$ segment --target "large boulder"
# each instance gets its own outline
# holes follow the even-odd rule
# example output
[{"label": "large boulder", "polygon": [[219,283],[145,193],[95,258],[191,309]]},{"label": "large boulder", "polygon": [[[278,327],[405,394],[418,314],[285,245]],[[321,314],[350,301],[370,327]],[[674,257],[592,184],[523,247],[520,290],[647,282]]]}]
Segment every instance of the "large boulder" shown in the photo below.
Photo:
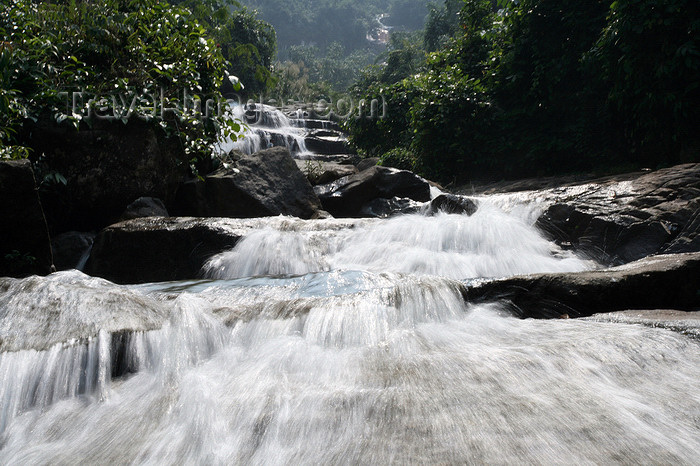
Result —
[{"label": "large boulder", "polygon": [[178,191],[176,201],[172,209],[175,214],[181,216],[245,218],[286,215],[302,218],[313,218],[320,210],[320,202],[309,183],[286,148],[275,147],[252,154],[240,157],[230,168],[222,169],[207,176],[202,180],[194,180],[183,184]]},{"label": "large boulder", "polygon": [[538,220],[537,225],[554,240],[562,245],[569,246],[601,262],[614,265],[629,262],[654,254],[700,251],[698,212],[700,208],[700,164],[687,164],[645,174],[632,179],[618,180],[610,179],[561,190],[566,194],[560,195]]},{"label": "large boulder", "polygon": [[321,130],[310,135],[305,138],[305,144],[308,150],[320,154],[341,154],[351,152],[350,147],[344,136],[338,132],[333,132],[325,130]]},{"label": "large boulder", "polygon": [[113,225],[100,232],[96,238],[86,266],[86,273],[118,283],[137,283],[178,280],[198,277],[202,266],[207,259],[213,255],[234,246],[247,230],[234,221],[227,222],[221,219],[206,219],[154,217],[130,220]]},{"label": "large boulder", "polygon": [[65,187],[58,183],[41,195],[48,222],[53,233],[74,230],[86,231],[98,229],[115,222],[130,203],[143,195],[160,198],[167,203],[172,200],[175,190],[183,175],[188,160],[178,138],[169,138],[157,124],[132,119],[126,124],[101,120],[94,120],[91,127],[82,124],[79,131],[66,124],[58,126],[46,123],[28,130],[27,143],[36,155],[42,157],[42,164],[46,170],[60,174],[66,181]]},{"label": "large boulder", "polygon": [[201,268],[210,257],[233,247],[245,236],[265,228],[271,228],[283,231],[324,231],[351,228],[358,222],[368,221],[330,219],[322,220],[304,220],[288,217],[273,217],[243,219],[223,218],[204,218],[152,217],[135,219],[113,225],[101,231],[95,240],[86,268],[86,273],[121,284],[155,282],[201,278]]},{"label": "large boulder", "polygon": [[359,171],[354,165],[323,161],[301,160],[295,160],[295,161],[300,170],[304,173],[309,181],[313,185],[326,184],[346,176],[353,175]]},{"label": "large boulder", "polygon": [[127,206],[127,207],[120,217],[120,221],[130,220],[135,218],[150,217],[168,217],[169,215],[163,201],[157,198],[149,197],[139,197],[139,198]]},{"label": "large boulder", "polygon": [[471,215],[476,212],[478,205],[476,201],[467,197],[444,193],[432,199],[425,213],[429,215],[434,215],[439,212],[442,212],[450,214],[462,214]]},{"label": "large boulder", "polygon": [[405,198],[421,202],[430,201],[430,186],[426,180],[408,171],[379,166],[375,166],[353,175],[344,177],[326,185],[321,185],[314,188],[325,210],[337,217],[357,217],[362,215],[361,210],[364,205],[377,198],[390,199],[394,197]]},{"label": "large boulder", "polygon": [[549,318],[562,316],[579,317],[600,313],[634,309],[667,309],[694,310],[700,308],[700,252],[648,257],[625,265],[607,269],[575,273],[529,275],[485,282],[466,289],[467,299],[472,302],[500,300],[510,303],[512,311],[521,317]]},{"label": "large boulder", "polygon": [[48,230],[30,161],[24,160],[20,161],[0,161],[0,220],[0,272],[0,276],[12,276],[19,277],[33,274],[46,275],[52,271],[52,255]]}]

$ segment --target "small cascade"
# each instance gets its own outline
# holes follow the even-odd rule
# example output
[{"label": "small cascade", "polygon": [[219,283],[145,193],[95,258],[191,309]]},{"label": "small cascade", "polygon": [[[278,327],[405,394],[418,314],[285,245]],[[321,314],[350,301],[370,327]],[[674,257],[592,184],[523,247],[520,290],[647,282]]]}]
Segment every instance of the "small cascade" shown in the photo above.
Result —
[{"label": "small cascade", "polygon": [[[106,316],[97,323],[96,334],[76,339],[74,335],[91,332],[89,318],[83,314],[83,320],[61,318],[67,314],[81,311],[80,295],[61,300],[58,296],[86,290],[95,284],[94,280],[76,271],[58,273],[37,286],[38,277],[0,284],[9,288],[14,296],[8,304],[12,306],[42,295],[53,295],[54,314],[40,328],[22,326],[22,319],[32,319],[34,310],[30,307],[16,307],[13,313],[18,326],[11,332],[5,327],[0,329],[0,433],[20,414],[34,410],[44,410],[63,400],[86,398],[95,402],[105,401],[109,395],[112,378],[141,371],[149,371],[172,376],[176,372],[198,364],[222,348],[229,337],[220,320],[202,312],[200,302],[186,295],[171,299],[159,296],[150,296],[113,285],[102,291],[107,297],[99,300],[86,296],[86,304],[97,307],[91,311]],[[167,317],[159,311],[161,299],[166,299],[171,310]],[[8,306],[7,294],[0,294],[0,306]],[[5,314],[0,321],[0,327],[9,320]],[[136,314],[142,314],[137,320],[132,317]],[[121,293],[121,299],[114,299]]]},{"label": "small cascade", "polygon": [[352,229],[333,231],[305,231],[293,228],[265,228],[247,236],[232,250],[213,257],[204,268],[208,277],[220,279],[264,275],[301,274],[331,270],[361,270],[434,275],[463,280],[467,279],[503,277],[518,274],[581,271],[595,266],[592,262],[583,260],[547,241],[531,225],[531,210],[515,208],[511,214],[486,200],[481,200],[478,211],[471,216],[444,214],[428,217],[418,214],[397,216],[381,222],[367,222]]},{"label": "small cascade", "polygon": [[[174,307],[174,315],[162,329],[131,334],[128,353],[139,371],[104,386],[103,395],[86,396],[77,388],[51,403],[27,405],[8,419],[0,439],[0,464],[84,463],[337,464],[471,463],[610,463],[622,458],[631,463],[694,464],[699,444],[696,425],[700,402],[695,390],[700,360],[696,342],[670,331],[606,322],[520,320],[502,317],[496,305],[471,306],[463,301],[460,284],[440,277],[348,271],[275,278],[265,277],[220,281],[154,284],[123,291],[141,293]],[[100,359],[98,347],[71,356],[79,360]],[[32,358],[19,351],[11,369],[32,364]],[[43,365],[47,380],[58,372],[49,365]],[[42,360],[49,361],[58,350],[48,349]],[[3,382],[17,376],[3,368]]]},{"label": "small cascade", "polygon": [[510,317],[500,303],[475,304],[465,301],[465,281],[527,273],[586,270],[596,266],[548,242],[533,226],[537,206],[510,197],[483,198],[472,216],[439,213],[434,216],[408,215],[387,219],[308,221],[284,217],[258,220],[232,250],[210,259],[206,279],[124,286],[73,271],[22,279],[0,279],[0,464],[549,464],[696,464],[700,443],[700,395],[697,391],[700,363],[697,340],[670,329],[685,325],[677,319],[664,328],[625,324],[609,319],[521,320]]},{"label": "small cascade", "polygon": [[243,122],[248,127],[241,137],[235,141],[226,140],[220,142],[219,147],[220,152],[225,154],[232,150],[238,150],[246,154],[251,154],[272,147],[286,147],[294,157],[301,158],[309,153],[306,147],[304,130],[290,119],[281,111],[269,105],[256,104],[252,106],[234,105],[231,108],[233,117]]},{"label": "small cascade", "polygon": [[110,349],[110,338],[106,331],[100,331],[96,337],[89,337],[85,343],[71,341],[64,343],[58,343],[45,351],[28,350],[0,353],[0,405],[0,434],[12,419],[26,410],[33,408],[43,409],[60,400],[79,396],[85,394],[95,395],[97,399],[103,399],[108,388],[109,376],[111,370],[109,353]]}]

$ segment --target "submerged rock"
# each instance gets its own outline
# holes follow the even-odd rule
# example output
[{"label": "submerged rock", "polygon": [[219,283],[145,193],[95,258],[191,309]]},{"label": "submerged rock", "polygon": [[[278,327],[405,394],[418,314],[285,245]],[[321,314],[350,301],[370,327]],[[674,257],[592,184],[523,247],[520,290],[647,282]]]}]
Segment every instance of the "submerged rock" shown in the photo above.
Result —
[{"label": "submerged rock", "polygon": [[588,316],[598,313],[635,309],[667,309],[694,310],[700,308],[700,252],[653,256],[621,266],[600,270],[574,273],[526,275],[487,282],[470,287],[466,293],[468,300],[474,302],[501,300],[509,303],[513,312],[520,317],[551,318],[566,315],[573,317]]},{"label": "submerged rock", "polygon": [[611,322],[627,324],[638,324],[655,328],[662,328],[681,333],[700,340],[700,311],[684,311],[664,309],[653,309],[651,310],[634,310],[620,311],[602,314],[596,314],[584,319],[599,322]]},{"label": "submerged rock", "polygon": [[159,328],[168,316],[169,308],[161,303],[140,293],[76,271],[52,273],[49,277],[30,277],[23,279],[0,278],[0,353],[25,349],[44,350],[55,344],[96,337],[100,331],[109,333],[145,331]]},{"label": "submerged rock", "polygon": [[415,201],[424,202],[430,200],[430,186],[426,180],[408,171],[379,166],[375,166],[350,176],[347,176],[325,185],[316,186],[314,190],[320,199],[324,209],[337,217],[357,217],[362,215],[361,210],[364,205],[373,200],[379,198],[390,199],[394,197],[407,198]]},{"label": "submerged rock", "polygon": [[0,276],[25,276],[33,274],[45,275],[51,272],[52,264],[52,255],[48,231],[31,164],[27,159],[19,161],[0,161],[0,238]]},{"label": "submerged rock", "polygon": [[194,180],[183,184],[178,191],[177,198],[173,211],[180,216],[246,218],[283,215],[289,215],[301,218],[313,218],[320,208],[320,202],[314,193],[313,189],[286,148],[275,147],[250,155],[246,155],[237,160],[234,167],[220,170],[206,177],[204,181]]}]

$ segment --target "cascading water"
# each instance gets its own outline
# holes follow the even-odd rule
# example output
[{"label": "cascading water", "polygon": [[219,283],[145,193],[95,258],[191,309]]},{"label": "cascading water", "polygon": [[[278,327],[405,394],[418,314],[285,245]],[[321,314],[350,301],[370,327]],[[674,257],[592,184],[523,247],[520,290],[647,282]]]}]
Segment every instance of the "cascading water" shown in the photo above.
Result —
[{"label": "cascading water", "polygon": [[598,320],[522,321],[505,315],[497,303],[476,305],[464,302],[464,285],[470,280],[533,272],[582,270],[596,266],[548,243],[532,226],[534,208],[502,199],[483,198],[475,215],[402,216],[386,220],[357,220],[351,228],[322,230],[295,219],[274,219],[207,264],[209,279],[122,287],[75,271],[21,280],[0,279],[0,399],[3,404],[0,439],[0,464],[94,463],[217,464],[594,463],[696,464],[700,443],[700,353],[697,340],[669,330]]},{"label": "cascading water", "polygon": [[234,141],[230,140],[221,141],[219,145],[219,151],[225,154],[234,149],[249,154],[275,146],[287,147],[294,157],[303,157],[309,154],[305,143],[304,132],[279,110],[267,105],[256,104],[254,108],[241,105],[234,105],[230,107],[233,117],[247,124],[247,129],[240,138]]}]

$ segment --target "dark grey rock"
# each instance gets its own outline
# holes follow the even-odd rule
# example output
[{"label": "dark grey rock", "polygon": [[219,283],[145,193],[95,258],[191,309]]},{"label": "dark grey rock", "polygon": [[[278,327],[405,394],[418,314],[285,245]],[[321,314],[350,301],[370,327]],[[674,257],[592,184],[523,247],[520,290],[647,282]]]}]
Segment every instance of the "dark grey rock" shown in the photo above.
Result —
[{"label": "dark grey rock", "polygon": [[407,198],[402,198],[394,197],[390,199],[378,198],[373,200],[363,206],[360,211],[360,215],[363,217],[376,218],[387,218],[395,215],[404,214],[411,214],[419,212],[422,204]]},{"label": "dark grey rock", "polygon": [[362,215],[361,210],[364,205],[373,200],[379,198],[390,199],[394,197],[406,198],[424,203],[430,199],[430,186],[425,180],[410,172],[386,167],[376,166],[353,175],[344,177],[329,184],[316,186],[314,190],[320,199],[324,209],[336,217],[357,217]]},{"label": "dark grey rock", "polygon": [[353,165],[343,164],[332,162],[305,160],[300,160],[296,159],[296,164],[312,185],[326,184],[346,176],[352,175],[358,172],[357,168]]},{"label": "dark grey rock", "polygon": [[367,169],[375,166],[379,163],[380,159],[377,157],[369,157],[367,158],[363,158],[357,165],[358,172],[359,171],[363,171]]},{"label": "dark grey rock", "polygon": [[34,274],[45,275],[51,272],[53,260],[48,230],[39,196],[31,164],[27,159],[19,161],[0,161],[0,239],[0,276],[8,276],[21,277]]},{"label": "dark grey rock", "polygon": [[465,297],[472,302],[500,300],[509,304],[512,311],[520,317],[553,318],[562,316],[579,317],[600,313],[634,309],[667,309],[694,310],[700,307],[700,252],[648,257],[622,266],[601,270],[573,273],[520,276],[487,282],[468,288]]},{"label": "dark grey rock", "polygon": [[351,152],[350,147],[346,139],[338,136],[307,136],[305,139],[305,144],[308,150],[320,154],[342,154]]},{"label": "dark grey rock", "polygon": [[54,262],[57,270],[79,269],[83,268],[91,250],[96,234],[92,232],[85,232],[70,231],[61,234],[53,238],[51,242],[53,252]]},{"label": "dark grey rock", "polygon": [[433,215],[438,212],[442,212],[450,214],[461,214],[472,215],[478,208],[477,202],[472,199],[461,196],[450,194],[440,194],[431,201],[427,209],[426,214]]},{"label": "dark grey rock", "polygon": [[130,204],[127,207],[121,216],[120,221],[130,220],[130,219],[146,217],[168,217],[169,215],[164,203],[160,199],[151,197],[140,197]]},{"label": "dark grey rock", "polygon": [[173,211],[177,215],[184,216],[245,218],[284,215],[295,216],[301,218],[312,218],[320,208],[320,203],[306,177],[299,169],[286,148],[276,147],[242,157],[230,169],[222,169],[206,177],[204,181],[194,180],[183,184],[179,189]]},{"label": "dark grey rock", "polygon": [[686,224],[671,243],[666,246],[663,251],[665,253],[676,253],[696,251],[700,251],[700,210],[696,210],[690,217],[690,218]]},{"label": "dark grey rock", "polygon": [[246,230],[236,223],[228,223],[219,219],[202,219],[166,217],[148,217],[123,222],[110,226],[99,233],[95,240],[86,268],[86,273],[118,283],[139,283],[178,280],[198,277],[202,266],[209,257],[234,246]]},{"label": "dark grey rock", "polygon": [[700,251],[698,212],[700,208],[700,164],[686,164],[640,175],[634,178],[627,177],[622,181],[610,179],[585,185],[575,195],[562,199],[551,205],[537,221],[537,225],[551,238],[560,244],[569,244],[578,251],[606,264],[620,264],[636,260],[652,254],[676,252]]}]

